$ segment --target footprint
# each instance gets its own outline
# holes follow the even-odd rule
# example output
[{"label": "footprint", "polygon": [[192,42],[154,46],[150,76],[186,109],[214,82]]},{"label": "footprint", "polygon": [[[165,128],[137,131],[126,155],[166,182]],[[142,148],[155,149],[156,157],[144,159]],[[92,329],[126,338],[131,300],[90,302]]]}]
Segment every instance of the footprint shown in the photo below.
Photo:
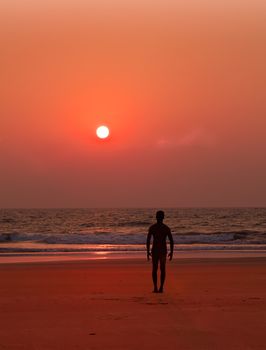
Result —
[{"label": "footprint", "polygon": [[147,302],[144,304],[149,305],[166,305],[169,303],[165,302]]},{"label": "footprint", "polygon": [[146,299],[145,297],[132,297],[131,301],[132,300],[136,302],[143,301],[147,300]]}]

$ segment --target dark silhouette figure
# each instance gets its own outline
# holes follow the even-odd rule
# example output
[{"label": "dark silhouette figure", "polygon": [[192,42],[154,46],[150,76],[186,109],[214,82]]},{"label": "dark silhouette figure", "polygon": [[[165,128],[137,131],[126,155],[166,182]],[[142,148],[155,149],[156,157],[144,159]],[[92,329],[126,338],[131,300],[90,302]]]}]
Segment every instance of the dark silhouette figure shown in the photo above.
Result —
[{"label": "dark silhouette figure", "polygon": [[[167,246],[166,239],[169,238],[170,244],[170,252],[168,255],[170,261],[172,260],[173,254],[174,244],[172,235],[169,227],[163,223],[164,217],[164,211],[157,211],[156,215],[157,223],[150,227],[148,232],[146,245],[147,249],[147,259],[148,261],[151,255],[153,267],[152,270],[152,276],[154,287],[154,293],[163,293],[163,289],[166,275],[166,268]],[[158,265],[160,261],[160,285],[159,290],[157,284],[157,275]],[[152,249],[150,253],[150,245],[151,237],[153,237]]]}]

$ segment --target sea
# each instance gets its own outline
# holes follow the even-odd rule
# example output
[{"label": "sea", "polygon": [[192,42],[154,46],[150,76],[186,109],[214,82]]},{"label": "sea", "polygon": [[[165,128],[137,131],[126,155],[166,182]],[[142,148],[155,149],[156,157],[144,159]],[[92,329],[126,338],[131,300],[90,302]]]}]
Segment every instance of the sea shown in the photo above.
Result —
[{"label": "sea", "polygon": [[[0,209],[0,253],[2,257],[6,254],[45,253],[101,252],[145,252],[145,246],[148,229],[155,221],[156,208],[127,208],[122,209]],[[165,208],[165,222],[171,229],[175,245],[175,251],[266,251],[266,208]]]}]

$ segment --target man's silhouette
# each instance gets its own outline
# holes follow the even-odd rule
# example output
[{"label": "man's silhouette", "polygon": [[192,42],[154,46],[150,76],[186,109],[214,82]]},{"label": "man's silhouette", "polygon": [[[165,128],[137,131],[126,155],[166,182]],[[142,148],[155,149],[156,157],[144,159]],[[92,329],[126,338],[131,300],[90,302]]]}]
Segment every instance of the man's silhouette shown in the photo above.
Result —
[{"label": "man's silhouette", "polygon": [[[148,232],[146,245],[147,249],[147,259],[149,260],[150,256],[152,256],[152,261],[153,267],[152,272],[152,276],[154,287],[154,293],[162,293],[165,280],[166,272],[167,243],[165,242],[168,236],[170,243],[170,253],[168,254],[169,260],[172,260],[174,244],[172,235],[169,227],[163,223],[164,217],[164,211],[157,211],[156,215],[157,223],[151,226]],[[159,290],[157,284],[157,276],[158,264],[160,261],[160,273],[161,271],[160,280],[160,285]],[[150,242],[152,236],[153,240],[152,249],[150,253]]]}]

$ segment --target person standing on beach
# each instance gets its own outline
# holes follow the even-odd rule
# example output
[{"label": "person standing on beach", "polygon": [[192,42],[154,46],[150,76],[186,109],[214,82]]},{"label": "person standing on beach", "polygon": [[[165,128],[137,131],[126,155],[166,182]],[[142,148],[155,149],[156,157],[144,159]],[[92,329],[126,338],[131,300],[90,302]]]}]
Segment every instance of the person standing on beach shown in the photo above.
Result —
[{"label": "person standing on beach", "polygon": [[[173,254],[174,244],[172,235],[169,227],[163,223],[164,217],[164,212],[160,210],[156,214],[157,223],[152,225],[149,229],[147,237],[146,247],[147,249],[147,261],[152,257],[152,276],[154,287],[153,293],[163,293],[163,289],[166,275],[166,268],[167,246],[166,240],[168,236],[170,243],[170,252],[168,255],[170,261],[172,260]],[[160,261],[160,273],[161,271],[160,280],[160,286],[158,290],[157,282],[157,275],[158,265]],[[151,237],[153,237],[152,249],[150,253],[150,245]]]}]

